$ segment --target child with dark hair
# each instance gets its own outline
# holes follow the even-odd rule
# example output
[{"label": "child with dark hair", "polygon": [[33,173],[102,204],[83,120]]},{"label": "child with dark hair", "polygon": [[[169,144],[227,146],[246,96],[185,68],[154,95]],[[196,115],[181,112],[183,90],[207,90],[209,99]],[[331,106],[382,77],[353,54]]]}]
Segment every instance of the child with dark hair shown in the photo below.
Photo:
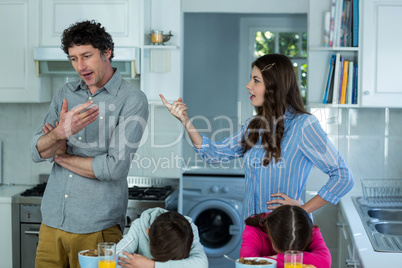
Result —
[{"label": "child with dark hair", "polygon": [[240,257],[269,257],[277,259],[277,268],[284,268],[284,252],[288,250],[294,250],[303,251],[303,264],[308,264],[313,265],[318,268],[331,268],[331,257],[329,249],[326,246],[318,226],[314,225],[306,211],[302,208],[298,206],[288,205],[284,205],[277,208],[270,213],[262,213],[253,215],[245,220],[246,225],[242,235],[242,241],[240,253]]},{"label": "child with dark hair", "polygon": [[123,267],[132,268],[158,268],[173,267],[178,268],[183,267],[208,267],[207,257],[199,240],[197,225],[193,224],[191,218],[182,215],[176,212],[170,212],[161,208],[152,208],[143,212],[140,217],[132,223],[129,231],[117,245],[116,250],[118,251],[131,240],[133,240],[123,251],[120,255],[118,264]]}]

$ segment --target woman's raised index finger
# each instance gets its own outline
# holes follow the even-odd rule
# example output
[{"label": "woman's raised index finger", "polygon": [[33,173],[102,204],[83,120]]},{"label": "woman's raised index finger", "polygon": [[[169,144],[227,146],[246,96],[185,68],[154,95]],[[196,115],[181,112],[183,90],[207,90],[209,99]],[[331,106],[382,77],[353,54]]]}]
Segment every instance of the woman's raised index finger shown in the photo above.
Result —
[{"label": "woman's raised index finger", "polygon": [[164,105],[169,109],[170,109],[171,105],[172,104],[169,104],[162,94],[159,94],[160,97]]}]

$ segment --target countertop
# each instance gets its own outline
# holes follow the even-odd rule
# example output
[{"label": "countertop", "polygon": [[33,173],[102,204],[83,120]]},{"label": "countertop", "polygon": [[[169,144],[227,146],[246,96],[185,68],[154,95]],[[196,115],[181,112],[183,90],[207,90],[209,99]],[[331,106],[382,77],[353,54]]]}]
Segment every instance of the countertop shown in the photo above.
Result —
[{"label": "countertop", "polygon": [[244,169],[240,168],[228,167],[222,167],[210,165],[206,167],[204,166],[191,166],[183,169],[182,171],[184,176],[198,175],[213,176],[239,176],[244,177],[245,172]]},{"label": "countertop", "polygon": [[12,202],[12,196],[13,196],[24,191],[29,188],[31,188],[34,186],[32,185],[0,185],[0,203],[5,204],[11,204]]},{"label": "countertop", "polygon": [[358,212],[355,207],[352,199],[350,196],[343,197],[340,202],[340,207],[344,213],[352,234],[352,238],[355,245],[359,253],[360,263],[363,268],[376,268],[380,267],[393,268],[398,268],[402,267],[402,253],[377,252],[372,249],[371,243],[364,227],[360,219]]}]

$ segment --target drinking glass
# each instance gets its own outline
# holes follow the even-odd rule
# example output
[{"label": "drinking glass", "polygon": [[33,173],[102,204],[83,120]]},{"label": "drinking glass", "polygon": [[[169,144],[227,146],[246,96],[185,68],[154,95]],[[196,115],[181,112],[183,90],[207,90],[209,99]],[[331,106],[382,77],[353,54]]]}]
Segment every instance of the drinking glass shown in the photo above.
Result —
[{"label": "drinking glass", "polygon": [[284,255],[284,268],[302,268],[303,258],[303,252],[299,251],[295,251],[291,250],[292,251],[286,251]]},{"label": "drinking glass", "polygon": [[98,268],[115,268],[116,266],[116,244],[112,242],[102,242],[98,244]]}]

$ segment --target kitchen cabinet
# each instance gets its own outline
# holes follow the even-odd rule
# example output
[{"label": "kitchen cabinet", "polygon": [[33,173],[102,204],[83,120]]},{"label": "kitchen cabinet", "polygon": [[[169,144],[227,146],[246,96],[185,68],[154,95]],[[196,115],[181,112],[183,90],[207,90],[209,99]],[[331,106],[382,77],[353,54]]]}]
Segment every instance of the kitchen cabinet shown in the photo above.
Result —
[{"label": "kitchen cabinet", "polygon": [[60,46],[60,39],[64,30],[76,22],[86,20],[95,20],[102,24],[106,29],[106,31],[112,35],[115,46],[119,47],[130,46],[140,46],[140,0],[111,0],[107,1],[101,0],[88,0],[84,1],[76,0],[65,1],[55,0],[41,0],[41,12],[42,18],[40,28],[41,26],[40,46]]},{"label": "kitchen cabinet", "polygon": [[402,0],[364,0],[363,6],[364,8],[362,43],[364,47],[362,53],[362,94],[361,98],[362,102],[362,106],[385,107],[402,107],[402,80],[400,79],[402,55],[399,51],[399,46],[402,42],[402,37],[399,33],[402,26]]},{"label": "kitchen cabinet", "polygon": [[339,208],[338,215],[338,220],[337,224],[338,228],[338,260],[339,268],[361,268],[360,262],[358,256],[358,252],[356,247],[353,242],[350,229],[344,214],[341,208]]},{"label": "kitchen cabinet", "polygon": [[37,11],[39,6],[38,0],[17,0],[13,1],[7,0],[0,0],[0,31],[2,38],[0,49],[3,55],[0,64],[1,81],[0,88],[0,102],[20,103],[37,102],[46,102],[50,101],[50,78],[45,78],[41,79],[36,76],[34,59],[33,48],[39,45],[39,25],[40,17]]},{"label": "kitchen cabinet", "polygon": [[1,238],[0,247],[0,257],[2,265],[2,267],[12,267],[12,255],[13,257],[12,250],[12,235],[11,228],[12,224],[11,219],[12,216],[11,211],[11,202],[7,203],[3,202],[0,202],[0,214],[2,218],[0,222],[0,234]]},{"label": "kitchen cabinet", "polygon": [[[361,66],[361,47],[341,47],[337,46],[331,47],[324,47],[323,41],[324,39],[324,16],[325,12],[331,11],[332,0],[309,0],[308,17],[308,65],[307,98],[307,106],[312,108],[324,106],[323,102],[324,93],[326,86],[328,75],[330,59],[332,54],[340,53],[345,59],[357,62],[359,67]],[[357,107],[360,103],[359,99],[361,84],[361,76],[358,74],[358,97],[357,104],[325,104],[325,107],[331,106],[340,107]],[[361,20],[362,12],[360,12],[359,34],[361,32],[362,26]],[[362,5],[360,2],[360,11]],[[359,40],[359,45],[362,44]]]}]

